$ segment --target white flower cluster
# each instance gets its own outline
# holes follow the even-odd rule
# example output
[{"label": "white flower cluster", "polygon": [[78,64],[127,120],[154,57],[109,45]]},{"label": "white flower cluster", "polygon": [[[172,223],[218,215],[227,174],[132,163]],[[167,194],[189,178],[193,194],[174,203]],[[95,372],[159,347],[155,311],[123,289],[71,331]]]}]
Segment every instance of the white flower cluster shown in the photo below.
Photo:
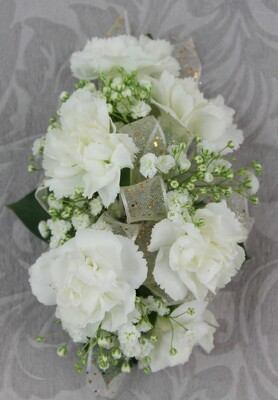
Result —
[{"label": "white flower cluster", "polygon": [[77,231],[75,237],[56,249],[43,254],[30,269],[30,282],[32,290],[40,302],[46,305],[56,305],[56,315],[61,321],[64,328],[76,342],[85,342],[87,337],[92,337],[100,326],[107,331],[114,332],[128,321],[128,315],[135,310],[135,290],[145,281],[147,273],[146,262],[134,243],[129,239],[106,232],[88,229]]},{"label": "white flower cluster", "polygon": [[206,100],[200,91],[197,83],[191,78],[179,79],[165,70],[159,79],[152,79],[152,100],[154,104],[167,113],[168,113],[180,123],[195,136],[203,138],[202,147],[211,151],[218,151],[224,149],[223,154],[231,152],[231,148],[226,147],[228,142],[232,140],[236,150],[243,141],[243,135],[241,130],[238,130],[233,121],[234,110],[225,105],[223,97],[219,96],[212,100]]},{"label": "white flower cluster", "polygon": [[175,164],[175,159],[170,155],[162,155],[157,157],[152,153],[148,153],[141,157],[140,162],[140,172],[144,177],[149,178],[153,178],[156,174],[158,172],[162,172],[160,173],[166,174],[172,169],[175,167],[176,163]]},{"label": "white flower cluster", "polygon": [[45,183],[55,194],[58,198],[67,197],[74,194],[77,187],[81,187],[84,191],[84,196],[90,198],[97,192],[106,208],[114,201],[120,189],[120,171],[124,168],[132,168],[136,148],[131,138],[125,134],[110,133],[110,120],[105,99],[101,94],[84,88],[76,91],[62,106],[60,110],[61,127],[50,130],[46,135],[44,151],[43,166],[46,176]]},{"label": "white flower cluster", "polygon": [[129,358],[133,357],[139,360],[144,358],[148,356],[153,348],[153,346],[149,340],[144,340],[141,344],[139,340],[141,336],[140,331],[135,326],[131,324],[123,325],[118,332],[118,337],[122,351],[125,356]]},{"label": "white flower cluster", "polygon": [[194,223],[186,222],[181,218],[174,221],[165,219],[154,226],[149,251],[158,251],[153,274],[156,281],[174,301],[181,300],[191,291],[198,300],[204,300],[209,291],[215,293],[216,289],[224,287],[236,273],[246,258],[244,250],[239,244],[244,242],[247,237],[247,232],[224,201],[220,203],[208,203],[205,208],[197,210],[194,219],[203,221],[203,225],[197,228]]},{"label": "white flower cluster", "polygon": [[71,68],[74,76],[80,79],[96,79],[99,73],[109,74],[116,71],[120,66],[128,72],[136,71],[141,75],[154,76],[158,76],[165,70],[177,76],[179,69],[179,65],[176,59],[171,56],[173,47],[170,43],[164,40],[153,40],[146,36],[142,35],[138,38],[126,35],[122,35],[105,39],[94,38],[86,44],[83,50],[74,53],[71,58]]},{"label": "white flower cluster", "polygon": [[170,314],[169,318],[162,317],[158,317],[155,329],[157,340],[149,354],[151,371],[155,372],[169,366],[174,366],[187,362],[194,346],[199,345],[207,352],[211,351],[213,347],[213,335],[217,327],[217,323],[213,314],[206,309],[207,303],[205,302],[192,301],[184,303],[178,307]]},{"label": "white flower cluster", "polygon": [[[128,373],[135,358],[146,373],[187,362],[194,346],[199,345],[208,353],[213,347],[213,335],[217,326],[215,318],[207,309],[207,299],[228,283],[241,267],[245,259],[244,243],[248,235],[246,227],[248,223],[245,203],[238,200],[241,195],[256,204],[261,167],[256,161],[246,168],[234,169],[230,153],[242,143],[243,135],[233,121],[234,111],[224,104],[222,95],[208,101],[200,91],[198,84],[191,78],[178,78],[179,62],[172,56],[173,46],[165,40],[154,40],[142,35],[138,38],[126,35],[106,39],[92,38],[82,51],[72,54],[71,66],[74,76],[88,81],[79,81],[73,94],[63,92],[60,97],[61,105],[56,118],[51,119],[47,135],[34,141],[32,160],[37,162],[41,156],[45,173],[43,207],[48,210],[49,218],[39,223],[38,229],[42,238],[49,242],[50,250],[41,255],[30,269],[30,282],[33,293],[43,304],[56,306],[56,316],[74,341],[83,343],[79,352],[80,363],[75,366],[78,372],[83,370],[89,351],[98,353],[97,364],[102,371],[115,366]],[[160,182],[161,194],[147,191],[153,181]],[[65,344],[58,348],[58,354],[63,356],[68,352]],[[134,219],[132,225],[126,222],[131,214]],[[30,171],[36,170],[36,164],[29,166]],[[155,128],[150,127],[151,121],[155,121]],[[98,78],[98,85],[90,81]]]}]

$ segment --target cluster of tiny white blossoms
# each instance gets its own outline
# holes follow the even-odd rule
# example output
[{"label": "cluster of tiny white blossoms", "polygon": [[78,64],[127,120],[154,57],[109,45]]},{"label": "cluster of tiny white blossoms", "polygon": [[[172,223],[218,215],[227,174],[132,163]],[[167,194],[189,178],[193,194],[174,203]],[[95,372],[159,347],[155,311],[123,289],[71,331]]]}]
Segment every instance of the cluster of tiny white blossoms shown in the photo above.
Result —
[{"label": "cluster of tiny white blossoms", "polygon": [[[45,174],[43,203],[49,217],[39,222],[38,229],[41,237],[49,243],[50,250],[42,255],[30,269],[30,282],[33,293],[43,304],[56,306],[56,315],[62,327],[79,346],[77,353],[79,359],[74,366],[78,373],[82,373],[90,353],[102,371],[113,370],[129,372],[134,362],[147,373],[187,362],[194,346],[199,345],[208,353],[213,349],[213,335],[218,325],[214,317],[207,309],[208,299],[227,284],[241,267],[245,259],[244,243],[249,235],[245,199],[257,205],[261,165],[254,161],[247,167],[235,168],[233,162],[237,160],[233,153],[243,141],[243,135],[233,121],[234,110],[225,105],[223,98],[205,99],[194,79],[179,77],[180,64],[172,55],[173,46],[165,40],[154,40],[142,35],[138,38],[126,35],[105,39],[91,39],[82,51],[72,54],[71,65],[73,74],[80,79],[73,93],[63,92],[60,97],[60,107],[55,117],[51,118],[47,133],[34,142],[29,172],[37,171],[40,161]],[[150,181],[159,177],[164,195],[165,214],[151,221],[137,220],[135,224],[127,224],[126,205],[121,197],[123,187],[137,185],[144,191],[144,181]],[[167,143],[160,148],[149,146],[148,137],[144,144],[134,139],[149,127],[150,117],[156,120],[156,126],[166,119],[172,130],[165,135]],[[57,351],[61,357],[67,353],[67,345],[63,344]],[[142,207],[138,198],[131,207]],[[142,240],[151,225],[151,234]],[[232,206],[235,202],[243,212]],[[38,336],[37,341],[42,342],[44,337]],[[177,136],[176,130],[184,133]]]}]

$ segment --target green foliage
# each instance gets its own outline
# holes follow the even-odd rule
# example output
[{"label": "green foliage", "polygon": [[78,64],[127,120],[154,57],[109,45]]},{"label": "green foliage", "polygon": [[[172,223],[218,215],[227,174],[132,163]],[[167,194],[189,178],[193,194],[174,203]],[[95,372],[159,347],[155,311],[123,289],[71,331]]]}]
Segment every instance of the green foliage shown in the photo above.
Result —
[{"label": "green foliage", "polygon": [[43,209],[37,201],[35,197],[35,190],[30,193],[15,203],[7,205],[8,208],[12,210],[28,229],[36,236],[40,239],[46,241],[46,239],[42,238],[39,232],[38,227],[39,222],[43,220],[47,220],[49,217],[48,213]]}]

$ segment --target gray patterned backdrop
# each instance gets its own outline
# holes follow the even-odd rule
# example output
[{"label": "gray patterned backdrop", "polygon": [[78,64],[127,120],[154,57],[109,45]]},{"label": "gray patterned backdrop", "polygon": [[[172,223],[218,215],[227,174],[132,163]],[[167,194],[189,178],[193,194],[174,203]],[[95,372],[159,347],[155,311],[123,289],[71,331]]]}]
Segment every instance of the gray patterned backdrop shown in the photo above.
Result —
[{"label": "gray patterned backdrop", "polygon": [[256,221],[247,246],[251,259],[232,282],[211,303],[210,308],[217,316],[220,326],[215,336],[216,347],[209,356],[200,349],[195,349],[188,364],[147,376],[135,370],[128,376],[118,400],[258,400],[278,400],[278,245],[278,226],[276,218],[278,210],[278,143],[277,139],[278,81],[278,0],[0,0],[0,174],[1,190],[0,229],[1,233],[0,246],[1,263],[0,278],[0,400],[51,399],[55,400],[96,399],[93,390],[85,384],[85,376],[77,376],[73,368],[74,352],[66,359],[57,358],[54,344],[63,341],[62,337],[53,338],[41,346],[34,341],[35,336],[53,330],[53,308],[41,306],[31,294],[28,283],[28,267],[42,251],[42,244],[24,228],[4,205],[16,200],[33,189],[40,177],[26,173],[27,159],[32,141],[46,129],[49,117],[56,111],[58,94],[63,90],[70,90],[74,82],[69,69],[69,57],[73,51],[82,47],[87,38],[97,35],[102,36],[125,8],[128,12],[133,34],[150,32],[156,37],[167,37],[176,33],[190,34],[194,39],[203,66],[202,89],[207,96],[224,95],[228,104],[237,110],[237,123],[245,132],[246,140],[239,153],[246,163],[255,158],[263,163],[264,173],[260,191],[261,204],[250,209]]}]

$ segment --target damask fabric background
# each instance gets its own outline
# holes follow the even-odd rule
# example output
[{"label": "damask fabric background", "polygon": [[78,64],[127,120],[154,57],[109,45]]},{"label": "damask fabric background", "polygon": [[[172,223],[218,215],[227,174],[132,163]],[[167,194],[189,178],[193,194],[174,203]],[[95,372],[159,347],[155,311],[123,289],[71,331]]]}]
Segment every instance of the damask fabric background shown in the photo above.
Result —
[{"label": "damask fabric background", "polygon": [[147,376],[135,369],[127,377],[118,400],[217,400],[278,399],[278,245],[278,226],[276,217],[278,210],[278,152],[277,129],[278,91],[278,0],[29,0],[0,0],[0,128],[1,132],[0,159],[1,198],[0,249],[1,259],[0,282],[0,355],[0,400],[37,399],[70,400],[76,399],[91,400],[96,398],[92,389],[85,385],[85,376],[78,376],[73,369],[74,349],[66,359],[57,358],[55,344],[65,340],[62,336],[50,338],[46,344],[37,344],[33,337],[55,330],[52,307],[43,307],[31,294],[28,282],[28,268],[44,248],[42,243],[29,233],[4,205],[17,200],[34,188],[38,182],[39,176],[28,174],[26,170],[31,144],[36,137],[45,132],[49,118],[56,112],[60,91],[72,89],[74,82],[69,67],[69,59],[72,52],[83,47],[87,39],[93,36],[102,36],[124,10],[128,11],[133,34],[152,33],[154,37],[168,38],[174,34],[188,34],[193,37],[203,66],[201,88],[209,98],[221,93],[226,99],[227,104],[235,109],[237,122],[244,131],[246,140],[240,151],[240,157],[246,165],[254,158],[262,162],[264,171],[260,192],[261,204],[250,209],[256,221],[247,246],[251,259],[236,277],[209,305],[219,321],[219,328],[215,336],[215,348],[209,356],[196,347],[188,364]]}]

